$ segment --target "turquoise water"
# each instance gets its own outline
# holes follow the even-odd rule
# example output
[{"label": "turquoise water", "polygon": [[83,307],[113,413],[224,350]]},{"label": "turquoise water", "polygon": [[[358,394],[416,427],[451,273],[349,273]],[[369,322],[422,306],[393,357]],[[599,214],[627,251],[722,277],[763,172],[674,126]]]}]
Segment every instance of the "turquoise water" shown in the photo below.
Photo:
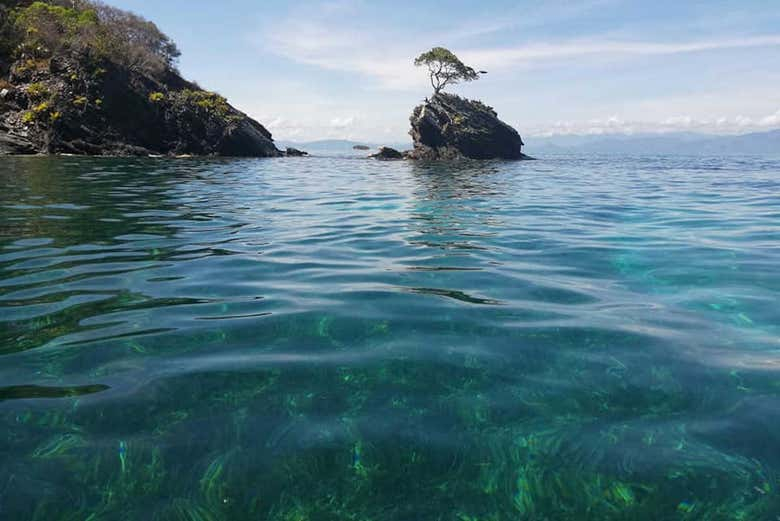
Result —
[{"label": "turquoise water", "polygon": [[533,520],[777,520],[780,511],[780,159],[590,158],[557,157],[535,162],[431,165],[330,158],[255,160],[128,160],[53,158],[1,159],[0,174],[0,519],[71,520]]}]

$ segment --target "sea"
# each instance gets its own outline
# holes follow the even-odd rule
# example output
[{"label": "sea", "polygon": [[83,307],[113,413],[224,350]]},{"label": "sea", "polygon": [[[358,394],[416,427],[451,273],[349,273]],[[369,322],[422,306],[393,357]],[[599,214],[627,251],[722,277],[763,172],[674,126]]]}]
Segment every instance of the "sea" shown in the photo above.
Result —
[{"label": "sea", "polygon": [[301,158],[253,159],[2,158],[0,162],[0,520],[538,521],[577,520],[780,520],[780,157],[553,156],[518,162],[382,162],[344,155]]}]

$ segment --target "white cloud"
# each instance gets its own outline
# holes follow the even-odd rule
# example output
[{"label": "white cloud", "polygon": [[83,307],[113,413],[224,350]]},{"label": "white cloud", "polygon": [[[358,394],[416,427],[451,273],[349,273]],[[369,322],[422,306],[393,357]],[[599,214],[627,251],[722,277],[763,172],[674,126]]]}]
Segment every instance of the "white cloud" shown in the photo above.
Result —
[{"label": "white cloud", "polygon": [[[442,33],[410,37],[382,31],[381,26],[362,28],[350,18],[350,23],[344,24],[344,13],[321,9],[302,17],[296,15],[277,21],[262,39],[255,40],[258,45],[295,62],[330,70],[360,74],[375,81],[375,85],[384,89],[402,90],[417,89],[425,79],[425,73],[411,65],[411,58],[432,42],[450,42],[476,35],[508,29],[513,24],[500,22],[458,28]],[[669,55],[780,46],[780,34],[739,38],[730,38],[676,42],[639,41],[608,39],[587,39],[527,44],[504,47],[452,47],[465,61],[481,68],[497,69],[526,68],[549,64],[556,61],[612,58],[616,59],[657,55]],[[352,8],[351,14],[359,18],[358,4],[344,2]]]},{"label": "white cloud", "polygon": [[591,11],[608,8],[622,0],[581,0],[577,2],[566,3],[556,2],[536,2],[529,4],[521,5],[503,12],[500,20],[493,18],[483,20],[479,19],[471,20],[466,26],[458,27],[439,35],[439,40],[448,42],[456,41],[498,33],[514,31],[531,27],[544,27],[565,20],[581,17]]},{"label": "white cloud", "polygon": [[398,141],[398,136],[403,136],[406,131],[401,122],[398,126],[378,128],[374,119],[356,115],[338,116],[329,119],[322,114],[300,114],[299,117],[286,118],[278,117],[267,120],[265,126],[273,135],[278,140],[306,142],[322,139],[344,139],[360,141],[373,141],[380,142],[385,140],[389,142]]},{"label": "white cloud", "polygon": [[560,121],[552,124],[527,129],[528,136],[545,137],[567,135],[584,135],[641,134],[686,132],[732,134],[773,129],[780,126],[780,109],[775,114],[760,118],[753,118],[740,115],[733,117],[704,118],[699,119],[689,115],[672,116],[662,120],[624,120],[617,116],[579,121]]},{"label": "white cloud", "polygon": [[342,118],[338,117],[331,119],[330,124],[331,127],[337,129],[344,129],[349,128],[354,126],[356,118],[353,116],[349,116],[351,117],[346,117]]},{"label": "white cloud", "polygon": [[733,49],[780,46],[780,35],[758,37],[669,43],[651,42],[585,40],[547,44],[535,44],[504,48],[465,50],[460,54],[468,61],[478,63],[480,67],[505,68],[520,65],[533,65],[540,62],[547,63],[552,60],[579,58],[590,56],[627,56],[668,55]]},{"label": "white cloud", "polygon": [[[772,50],[780,45],[780,34],[738,38],[724,37],[681,41],[653,40],[638,41],[623,33],[600,34],[594,37],[500,46],[475,46],[486,35],[508,36],[499,41],[510,42],[517,38],[518,28],[549,17],[578,16],[582,9],[595,9],[612,0],[590,0],[561,15],[560,6],[534,8],[537,16],[482,18],[438,32],[412,30],[370,15],[372,4],[358,0],[337,0],[324,4],[300,3],[266,25],[251,38],[258,51],[283,57],[288,64],[298,64],[301,79],[295,88],[281,87],[260,100],[247,93],[242,106],[261,121],[280,139],[349,138],[378,141],[388,136],[405,140],[410,109],[428,92],[426,72],[411,65],[412,59],[420,50],[438,43],[449,46],[468,63],[502,74],[495,80],[459,91],[467,93],[476,87],[508,122],[527,135],[667,132],[678,131],[733,133],[780,127],[780,96],[771,84],[778,76],[765,66],[758,72],[724,76],[721,82],[697,82],[694,76],[680,78],[679,86],[669,87],[659,80],[659,90],[637,89],[637,74],[613,80],[600,77],[604,60],[622,64],[641,63],[641,57],[710,53],[741,49]],[[571,63],[583,65],[582,87],[566,81]],[[608,98],[597,91],[598,86],[607,83],[616,96]],[[309,67],[341,73],[316,75]],[[332,93],[340,81],[349,82],[342,92]],[[534,75],[523,73],[532,67],[540,71]],[[311,77],[322,78],[322,85],[311,81]],[[694,63],[699,56],[691,56],[687,63]]]},{"label": "white cloud", "polygon": [[778,111],[770,115],[763,118],[759,122],[761,126],[768,127],[780,127],[780,109]]},{"label": "white cloud", "polygon": [[358,73],[374,79],[384,88],[401,89],[419,85],[421,74],[411,66],[409,50],[390,52],[374,45],[368,35],[361,32],[345,30],[339,30],[307,20],[301,21],[293,20],[279,25],[268,34],[268,40],[262,41],[263,45],[269,45],[272,51],[295,62],[328,70]]}]

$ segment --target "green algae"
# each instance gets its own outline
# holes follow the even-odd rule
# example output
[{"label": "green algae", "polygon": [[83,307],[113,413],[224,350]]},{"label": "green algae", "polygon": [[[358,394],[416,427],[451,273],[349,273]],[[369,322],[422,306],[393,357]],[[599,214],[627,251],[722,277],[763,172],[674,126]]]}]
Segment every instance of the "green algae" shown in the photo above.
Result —
[{"label": "green algae", "polygon": [[56,436],[46,441],[35,449],[32,454],[32,458],[45,459],[57,458],[69,455],[73,451],[85,446],[85,440],[81,435],[70,433]]}]

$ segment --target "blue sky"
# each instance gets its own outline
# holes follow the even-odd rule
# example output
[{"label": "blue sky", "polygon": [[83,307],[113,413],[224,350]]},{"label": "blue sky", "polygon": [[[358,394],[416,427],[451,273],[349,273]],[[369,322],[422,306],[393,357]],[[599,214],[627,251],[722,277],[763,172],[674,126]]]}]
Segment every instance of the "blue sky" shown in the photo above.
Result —
[{"label": "blue sky", "polygon": [[525,135],[687,131],[737,133],[780,127],[780,0],[635,0],[529,1],[343,0],[287,2],[275,0],[227,0],[218,3],[177,0],[108,0],[113,5],[131,10],[151,19],[176,40],[183,52],[180,67],[185,76],[228,97],[234,105],[261,121],[280,139],[301,141],[325,138],[341,138],[380,142],[405,142],[410,112],[431,90],[424,72],[411,64],[417,54],[439,44],[450,48],[468,64],[490,72],[480,80],[451,90],[468,97],[480,99],[495,107],[501,117]]}]

